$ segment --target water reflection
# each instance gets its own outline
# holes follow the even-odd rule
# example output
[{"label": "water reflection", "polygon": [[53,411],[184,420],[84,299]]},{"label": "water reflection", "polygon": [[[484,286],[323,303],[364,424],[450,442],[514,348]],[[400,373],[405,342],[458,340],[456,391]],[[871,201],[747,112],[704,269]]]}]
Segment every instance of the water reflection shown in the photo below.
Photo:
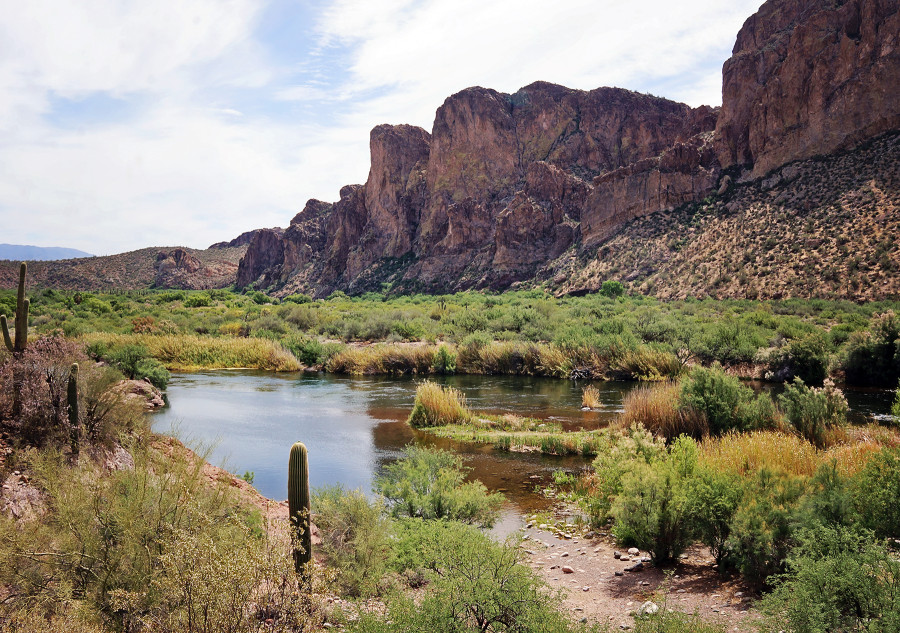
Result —
[{"label": "water reflection", "polygon": [[[400,457],[406,444],[417,442],[453,450],[464,456],[475,477],[492,490],[502,490],[518,512],[546,506],[534,489],[547,481],[553,469],[586,467],[587,461],[577,457],[560,458],[526,454],[497,453],[487,446],[473,446],[433,438],[410,428],[405,422],[413,403],[417,381],[409,377],[345,377],[232,370],[173,375],[168,391],[169,406],[155,415],[154,429],[164,433],[173,428],[190,444],[217,442],[211,458],[236,474],[254,471],[256,487],[267,497],[285,499],[289,445],[300,439],[309,447],[312,487],[338,483],[370,493],[374,479],[386,464]],[[555,379],[511,376],[454,376],[437,379],[464,391],[471,408],[496,414],[510,413],[561,422],[566,429],[593,429],[607,425],[621,411],[623,399],[635,383],[597,383],[603,407],[600,411],[581,411],[581,384]],[[894,393],[883,390],[846,392],[857,421],[864,416],[888,412]]]},{"label": "water reflection", "polygon": [[[410,428],[405,422],[413,403],[416,383],[412,378],[365,377],[353,378],[321,375],[283,374],[236,370],[173,375],[168,391],[169,406],[154,416],[154,429],[165,433],[173,428],[190,444],[216,442],[211,459],[235,473],[254,472],[256,486],[265,495],[282,500],[286,495],[287,454],[292,443],[300,439],[308,445],[312,465],[310,475],[312,487],[338,483],[368,492],[384,465],[402,456],[404,447],[412,442],[438,446],[462,454],[473,471],[472,475],[493,490],[501,490],[522,511],[543,506],[536,489],[556,467],[576,468],[586,462],[578,458],[558,458],[516,454],[499,454],[484,446],[471,446],[433,438]],[[600,387],[605,409],[594,412],[581,412],[581,386],[568,381],[523,377],[453,376],[439,380],[463,390],[472,408],[498,414],[510,413],[559,421],[567,428],[599,428],[613,419],[631,385],[627,383],[608,383]]]}]

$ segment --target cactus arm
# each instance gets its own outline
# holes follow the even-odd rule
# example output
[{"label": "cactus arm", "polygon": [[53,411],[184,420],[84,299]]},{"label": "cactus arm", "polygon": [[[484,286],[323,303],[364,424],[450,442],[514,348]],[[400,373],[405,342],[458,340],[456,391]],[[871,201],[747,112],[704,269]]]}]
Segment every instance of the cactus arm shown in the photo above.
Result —
[{"label": "cactus arm", "polygon": [[307,449],[303,443],[297,442],[291,448],[289,461],[288,488],[289,515],[299,547],[295,548],[294,553],[295,569],[306,589],[310,587],[309,566],[311,555],[310,509],[308,455]]},{"label": "cactus arm", "polygon": [[0,315],[0,328],[2,328],[2,332],[4,341],[7,348],[11,353],[15,352],[15,348],[9,333],[6,315]]}]

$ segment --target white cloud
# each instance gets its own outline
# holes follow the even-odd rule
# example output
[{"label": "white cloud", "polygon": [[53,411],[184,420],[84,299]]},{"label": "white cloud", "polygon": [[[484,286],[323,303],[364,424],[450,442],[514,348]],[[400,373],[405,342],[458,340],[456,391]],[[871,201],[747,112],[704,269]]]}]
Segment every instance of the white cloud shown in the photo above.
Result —
[{"label": "white cloud", "polygon": [[[651,91],[696,105],[719,101],[720,69],[742,21],[754,11],[759,0],[624,3],[610,0],[378,0],[337,0],[320,13],[315,30],[318,46],[310,52],[298,42],[294,58],[277,57],[256,30],[269,0],[0,0],[0,221],[5,242],[68,246],[104,254],[151,245],[203,246],[261,226],[285,225],[310,196],[334,201],[341,184],[366,181],[369,130],[378,123],[414,123],[430,130],[436,108],[451,94],[475,84],[510,92],[539,79],[587,90],[604,84]],[[122,109],[107,119],[90,101],[99,95]]]}]

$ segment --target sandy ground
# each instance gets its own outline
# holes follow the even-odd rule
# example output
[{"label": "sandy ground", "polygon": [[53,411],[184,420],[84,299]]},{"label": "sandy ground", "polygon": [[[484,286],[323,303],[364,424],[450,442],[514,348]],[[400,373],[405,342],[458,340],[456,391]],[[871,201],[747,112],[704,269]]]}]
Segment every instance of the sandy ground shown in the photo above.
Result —
[{"label": "sandy ground", "polygon": [[[661,569],[650,563],[648,553],[642,552],[635,556],[629,556],[626,550],[616,546],[611,538],[603,533],[594,533],[591,538],[562,538],[554,529],[527,528],[521,545],[526,555],[526,560],[552,588],[562,590],[565,596],[564,606],[575,618],[623,628],[634,626],[633,612],[648,600],[668,608],[699,614],[706,620],[725,623],[728,631],[746,630],[742,626],[752,615],[753,594],[735,578],[722,578],[713,567],[714,561],[705,548],[695,547],[676,565]],[[644,568],[640,571],[624,571],[642,560]],[[619,560],[614,556],[617,551],[629,560]],[[569,567],[573,572],[565,573],[563,567]]]}]

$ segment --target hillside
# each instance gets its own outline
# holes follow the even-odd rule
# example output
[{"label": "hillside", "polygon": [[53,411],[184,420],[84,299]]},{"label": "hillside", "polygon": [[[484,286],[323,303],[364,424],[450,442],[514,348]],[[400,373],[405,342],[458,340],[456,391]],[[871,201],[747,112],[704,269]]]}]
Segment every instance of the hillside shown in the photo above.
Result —
[{"label": "hillside", "polygon": [[[178,247],[170,248],[147,248],[115,255],[64,260],[52,262],[29,262],[29,285],[70,290],[126,290],[156,288],[204,289],[225,287],[234,283],[238,264],[246,250],[245,246],[200,250]],[[0,260],[0,288],[14,288],[18,280],[19,262]]]},{"label": "hillside", "polygon": [[596,291],[606,279],[622,280],[635,291],[668,299],[690,296],[773,299],[799,297],[862,300],[874,300],[900,297],[900,176],[900,134],[889,134],[853,152],[789,164],[767,177],[739,185],[703,201],[632,221],[608,242],[590,252],[568,252],[537,275],[559,294]]}]

